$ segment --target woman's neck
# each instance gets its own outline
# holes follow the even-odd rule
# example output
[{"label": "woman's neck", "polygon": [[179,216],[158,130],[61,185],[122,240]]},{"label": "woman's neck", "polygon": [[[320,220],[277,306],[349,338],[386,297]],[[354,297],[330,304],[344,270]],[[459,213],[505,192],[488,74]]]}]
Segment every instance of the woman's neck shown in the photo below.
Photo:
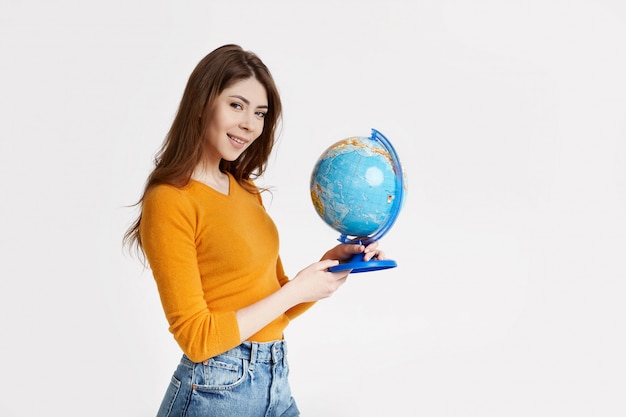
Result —
[{"label": "woman's neck", "polygon": [[192,179],[200,182],[218,191],[223,194],[228,195],[230,182],[227,174],[219,170],[219,166],[212,167],[208,167],[205,165],[198,165],[194,170],[191,176]]}]

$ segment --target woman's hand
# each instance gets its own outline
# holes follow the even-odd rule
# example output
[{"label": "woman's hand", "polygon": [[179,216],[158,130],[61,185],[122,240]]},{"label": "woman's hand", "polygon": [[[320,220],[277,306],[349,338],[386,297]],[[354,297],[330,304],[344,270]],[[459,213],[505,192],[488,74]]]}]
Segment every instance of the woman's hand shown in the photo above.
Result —
[{"label": "woman's hand", "polygon": [[378,242],[374,242],[366,246],[358,244],[339,244],[326,252],[320,261],[310,265],[297,273],[295,277],[283,287],[285,291],[289,292],[300,302],[308,302],[317,301],[324,298],[330,297],[340,286],[344,284],[351,270],[346,270],[331,272],[327,269],[342,262],[347,262],[355,255],[362,254],[365,261],[373,259],[384,260],[385,256],[384,252],[378,248]]},{"label": "woman's hand", "polygon": [[350,271],[329,272],[328,268],[339,264],[338,260],[322,260],[310,265],[297,273],[295,277],[284,285],[277,291],[246,307],[237,310],[236,315],[241,339],[245,340],[265,326],[279,315],[299,304],[307,302],[314,302],[332,295],[345,281]]},{"label": "woman's hand", "polygon": [[384,252],[378,248],[378,240],[366,246],[357,244],[340,244],[329,250],[322,256],[321,260],[332,259],[341,262],[345,262],[350,260],[355,254],[364,253],[363,258],[366,262],[372,259],[384,260],[385,256]]},{"label": "woman's hand", "polygon": [[296,275],[284,288],[289,287],[293,290],[297,291],[299,302],[311,302],[320,300],[331,296],[340,286],[344,284],[349,274],[350,270],[334,272],[328,271],[328,268],[338,265],[339,261],[327,259],[328,260],[322,260],[310,265],[299,272]]}]

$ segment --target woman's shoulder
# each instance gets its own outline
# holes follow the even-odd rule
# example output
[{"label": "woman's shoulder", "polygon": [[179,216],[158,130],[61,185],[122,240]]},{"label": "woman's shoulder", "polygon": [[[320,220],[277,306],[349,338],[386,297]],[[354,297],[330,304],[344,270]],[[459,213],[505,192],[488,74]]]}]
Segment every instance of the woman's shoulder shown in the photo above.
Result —
[{"label": "woman's shoulder", "polygon": [[154,185],[147,190],[145,194],[145,199],[159,199],[180,198],[181,194],[183,194],[183,188],[177,187],[170,184],[163,183]]},{"label": "woman's shoulder", "polygon": [[159,184],[151,187],[146,192],[142,204],[142,217],[154,219],[155,221],[166,222],[174,218],[182,217],[187,218],[192,218],[195,216],[196,206],[186,192],[184,188],[180,188],[169,184]]},{"label": "woman's shoulder", "polygon": [[192,200],[194,199],[192,195],[193,191],[189,185],[181,187],[165,183],[155,185],[146,191],[143,201],[143,206],[154,206],[159,207],[162,209],[178,210],[183,209],[190,209],[193,205]]}]

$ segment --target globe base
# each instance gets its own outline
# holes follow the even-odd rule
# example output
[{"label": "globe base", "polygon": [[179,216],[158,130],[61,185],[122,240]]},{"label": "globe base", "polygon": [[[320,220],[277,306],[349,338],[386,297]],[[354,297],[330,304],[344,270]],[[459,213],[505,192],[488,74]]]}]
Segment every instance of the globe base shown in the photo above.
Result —
[{"label": "globe base", "polygon": [[331,272],[336,272],[340,271],[351,270],[351,273],[356,273],[373,271],[392,268],[396,267],[397,265],[396,261],[388,259],[384,260],[378,260],[374,259],[367,261],[363,260],[364,254],[358,254],[353,256],[351,260],[333,267],[327,268]]}]

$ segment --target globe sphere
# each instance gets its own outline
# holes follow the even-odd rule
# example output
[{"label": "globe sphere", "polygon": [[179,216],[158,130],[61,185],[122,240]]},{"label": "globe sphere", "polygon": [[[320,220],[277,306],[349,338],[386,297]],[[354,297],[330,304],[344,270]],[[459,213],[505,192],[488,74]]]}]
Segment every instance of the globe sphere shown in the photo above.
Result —
[{"label": "globe sphere", "polygon": [[372,129],[372,137],[351,137],[337,142],[326,149],[318,159],[311,175],[310,190],[313,205],[318,215],[332,228],[340,233],[340,242],[367,242],[379,239],[387,232],[395,221],[402,205],[406,181],[398,158],[391,144],[380,132]]}]

